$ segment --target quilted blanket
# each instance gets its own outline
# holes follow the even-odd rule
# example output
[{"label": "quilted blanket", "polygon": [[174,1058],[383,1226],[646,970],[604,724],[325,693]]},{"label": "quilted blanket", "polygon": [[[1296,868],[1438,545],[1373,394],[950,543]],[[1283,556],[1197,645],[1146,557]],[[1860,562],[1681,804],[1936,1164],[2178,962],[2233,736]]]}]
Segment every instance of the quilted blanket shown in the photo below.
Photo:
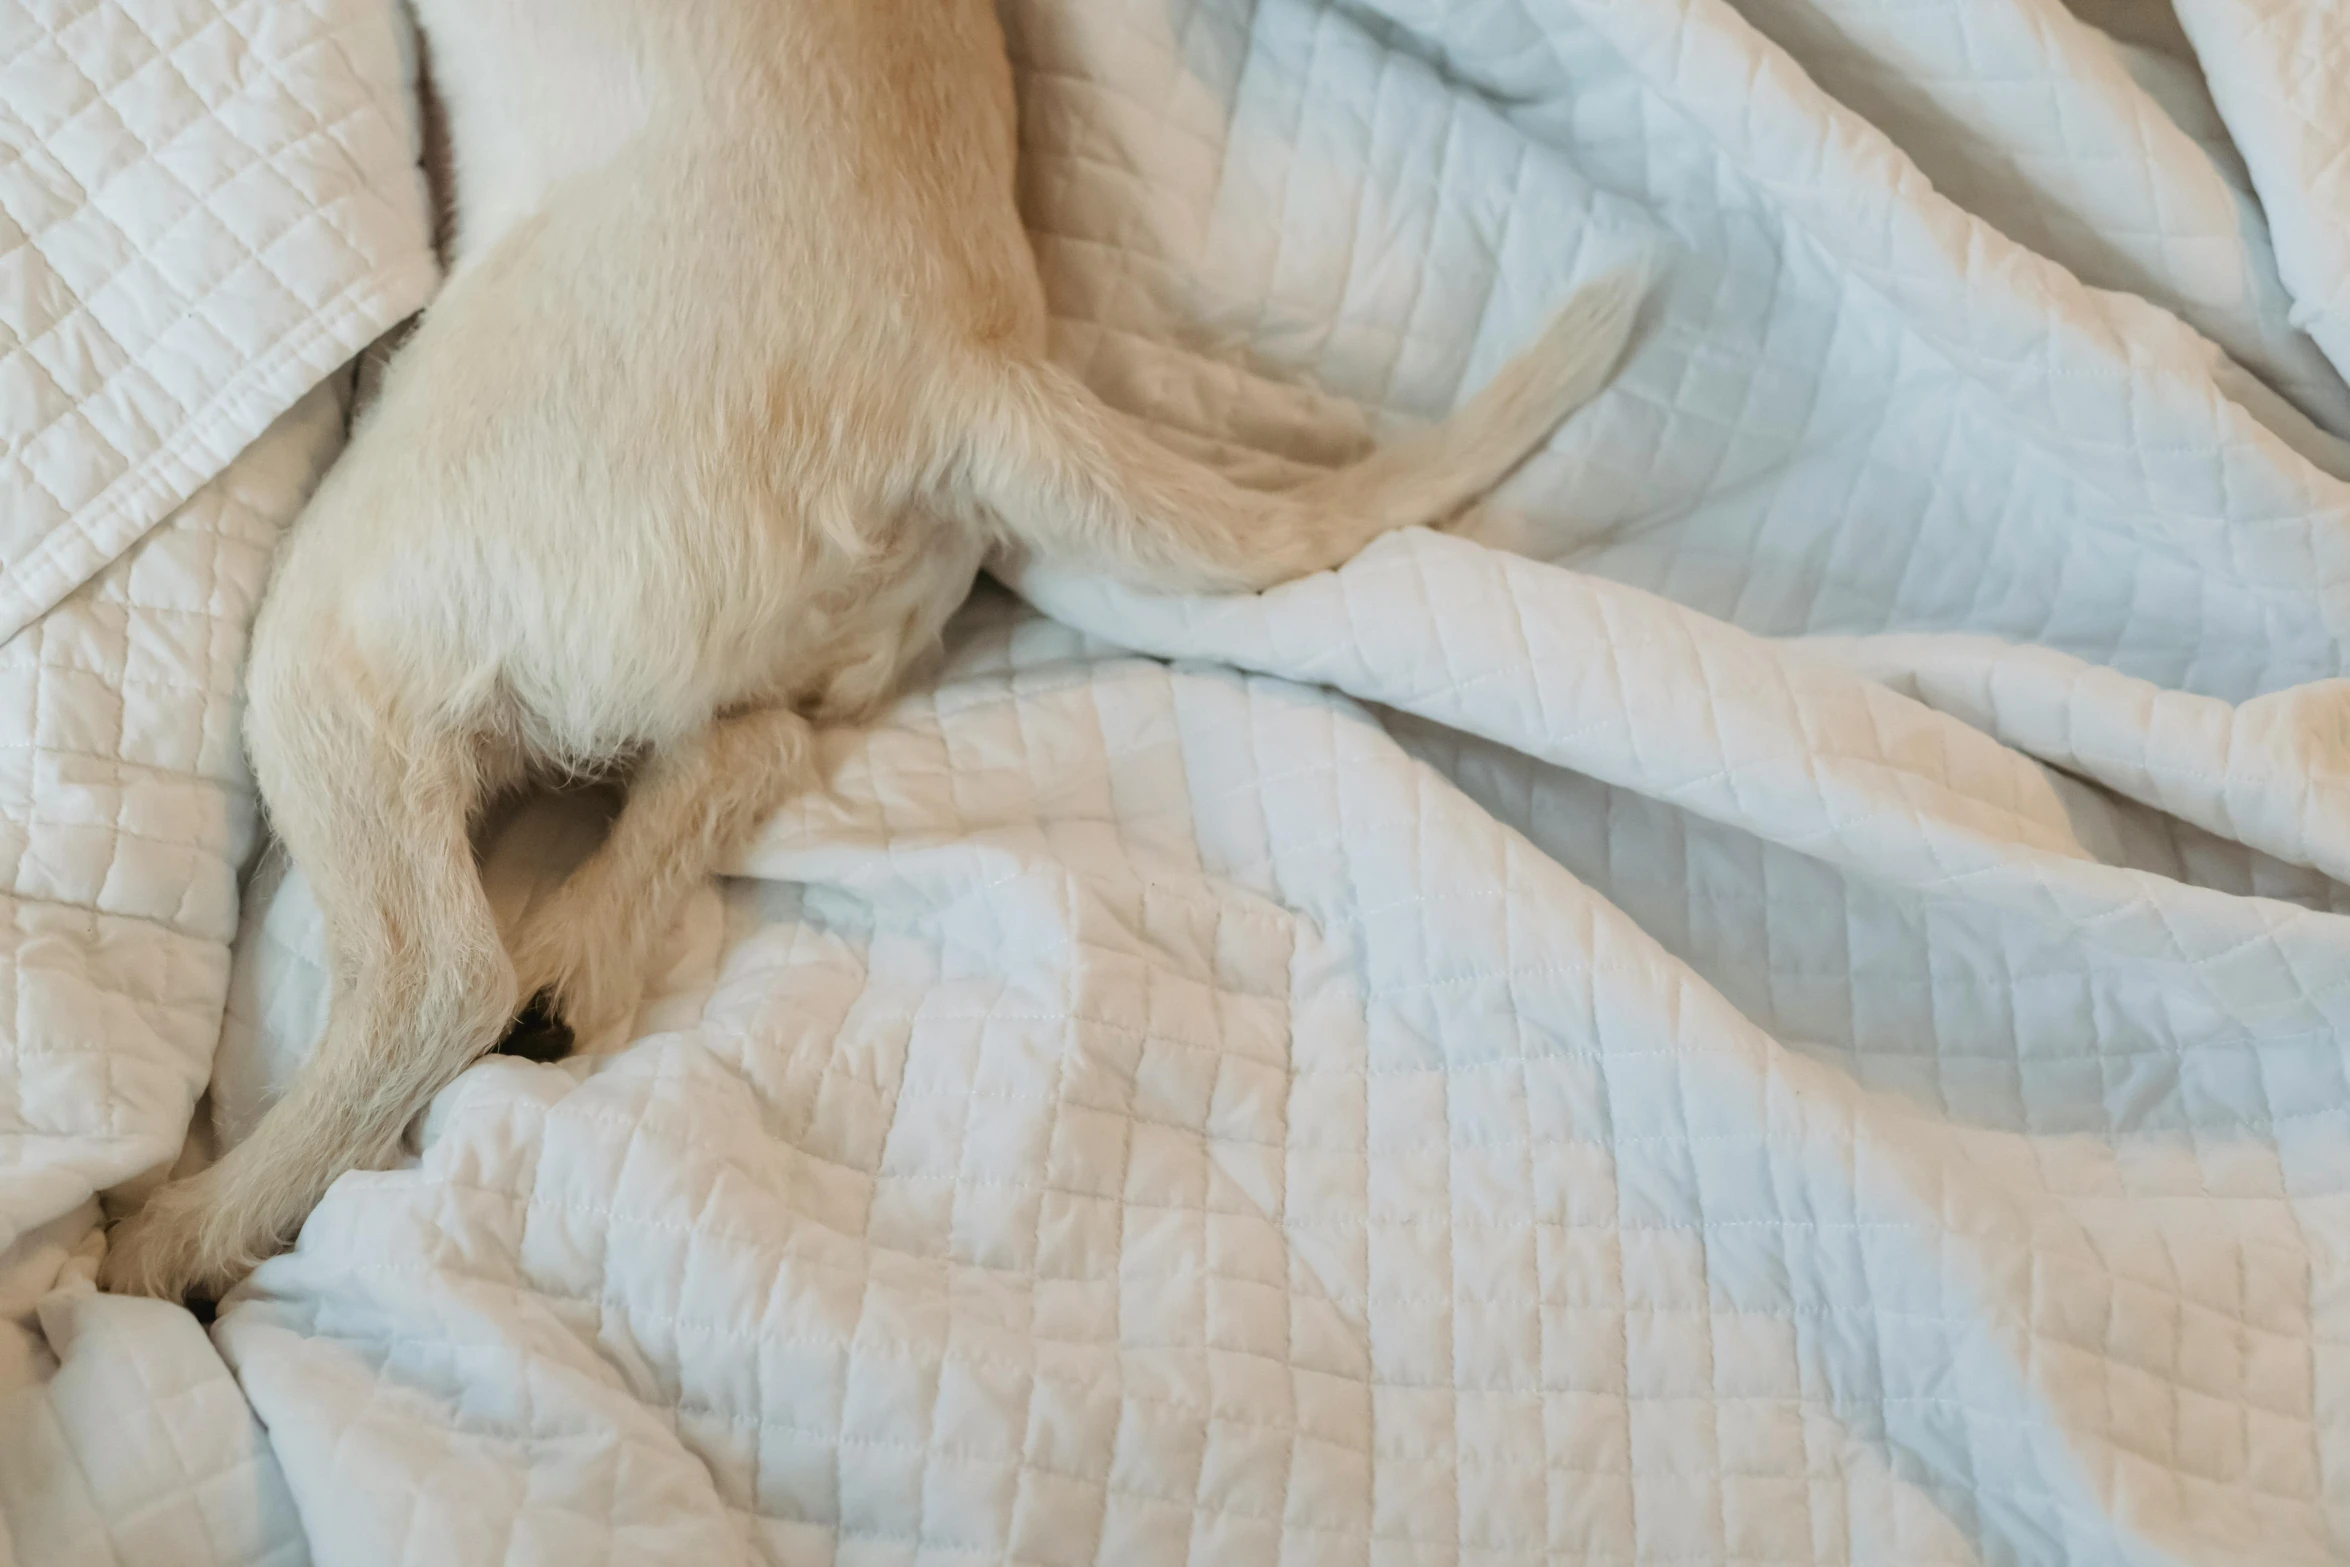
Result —
[{"label": "quilted blanket", "polygon": [[[176,1308],[19,1291],[40,1444],[0,1425],[0,1507],[21,1561],[626,1562],[2312,1564],[2350,1554],[2350,250],[2350,13],[2280,0],[1332,0],[1003,0],[1023,96],[1023,191],[1067,363],[1182,448],[1272,485],[1456,404],[1585,276],[1632,259],[1658,279],[1632,358],[1464,537],[1396,536],[1343,569],[1248,600],[1150,600],[1011,560],[957,622],[944,672],[871,731],[832,736],[830,790],[786,810],[680,923],[630,1042],[556,1066],[486,1060],[434,1104],[402,1169],[349,1177],[204,1332]],[[187,858],[201,913],[60,900],[18,943],[38,973],[193,922],[182,956],[17,992],[15,1060],[81,1053],[72,1107],[108,1125],[185,1117],[203,1062],[148,1035],[213,1003],[227,852]],[[266,859],[248,884],[197,1149],[238,1136],[320,1021],[315,915],[298,877]],[[0,1199],[19,1219],[14,1264],[76,1279],[88,1189],[172,1156],[165,1138],[69,1166],[13,1132]],[[595,799],[526,811],[489,849],[500,898],[535,897],[595,828]],[[125,674],[101,668],[44,712],[135,728]],[[317,454],[296,421],[250,457],[290,483]],[[229,658],[243,599],[220,598],[207,657]],[[60,809],[36,778],[22,833]]]},{"label": "quilted blanket", "polygon": [[153,1178],[179,1151],[217,1042],[254,813],[237,740],[236,680],[245,634],[275,542],[343,437],[343,364],[426,299],[434,280],[402,35],[380,0],[0,0],[0,1564],[297,1562],[302,1559],[292,1500],[224,1363],[184,1310],[92,1293],[99,1192]]}]

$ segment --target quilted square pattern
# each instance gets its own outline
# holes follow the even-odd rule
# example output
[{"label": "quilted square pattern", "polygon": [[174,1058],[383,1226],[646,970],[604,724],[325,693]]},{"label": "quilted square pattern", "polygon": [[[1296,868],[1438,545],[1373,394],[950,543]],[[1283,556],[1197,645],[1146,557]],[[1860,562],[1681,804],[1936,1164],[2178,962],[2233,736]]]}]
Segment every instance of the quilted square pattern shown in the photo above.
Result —
[{"label": "quilted square pattern", "polygon": [[392,7],[358,0],[185,4],[170,0],[9,0],[0,7],[0,381],[0,642],[13,636],[114,559],[215,474],[302,394],[424,301],[434,281],[399,32]]},{"label": "quilted square pattern", "polygon": [[241,1392],[199,1325],[178,1308],[94,1296],[99,1192],[159,1174],[180,1151],[215,1050],[255,813],[237,735],[239,663],[276,541],[342,441],[347,384],[337,367],[425,298],[433,282],[396,13],[373,4],[0,3],[0,1321],[0,1561],[300,1564],[309,1558],[291,1498]]},{"label": "quilted square pattern", "polygon": [[[403,1168],[348,1177],[220,1315],[207,1348],[183,1318],[108,1316],[86,1295],[91,1191],[170,1157],[222,1020],[195,1152],[245,1131],[324,1016],[315,911],[300,876],[266,858],[240,892],[232,671],[259,566],[332,438],[295,418],[0,657],[19,1145],[73,1155],[0,1165],[0,1212],[19,1217],[5,1393],[34,1441],[0,1444],[0,1511],[19,1560],[168,1561],[198,1533],[220,1561],[957,1563],[2310,1564],[2350,1552],[2350,684],[2343,677],[2350,509],[2334,78],[2350,23],[2270,0],[2192,0],[2123,38],[2048,0],[1005,0],[1022,101],[1022,201],[1053,301],[1055,354],[1172,444],[1254,482],[1280,482],[1456,406],[1586,276],[1641,263],[1654,296],[1628,363],[1467,532],[1394,536],[1340,571],[1236,601],[1155,599],[1011,564],[955,624],[946,670],[868,732],[829,736],[830,789],[790,806],[679,922],[625,1051],[549,1066],[492,1058],[435,1103]],[[0,194],[26,232],[80,233],[52,166],[112,192],[108,232],[184,235],[140,268],[244,266],[245,211],[335,234],[336,182],[238,175],[235,25],[164,53],[193,92],[89,106],[47,77],[8,99],[39,152]],[[551,801],[491,847],[493,893],[521,898],[594,812]],[[59,35],[135,74],[137,7],[64,6]],[[0,393],[63,428],[100,395],[51,386],[0,354]],[[125,267],[77,331],[125,332],[164,280]],[[260,247],[324,311],[337,254]],[[33,270],[0,258],[58,321],[66,274]]]},{"label": "quilted square pattern", "polygon": [[255,840],[255,812],[236,735],[237,680],[245,636],[276,540],[342,441],[345,385],[339,378],[314,390],[128,553],[0,647],[0,1129],[0,1541],[0,1562],[298,1564],[309,1560],[290,1496],[248,1407],[199,1325],[180,1307],[93,1294],[100,1192],[160,1170],[177,1156],[210,1067],[229,980],[240,868]]}]

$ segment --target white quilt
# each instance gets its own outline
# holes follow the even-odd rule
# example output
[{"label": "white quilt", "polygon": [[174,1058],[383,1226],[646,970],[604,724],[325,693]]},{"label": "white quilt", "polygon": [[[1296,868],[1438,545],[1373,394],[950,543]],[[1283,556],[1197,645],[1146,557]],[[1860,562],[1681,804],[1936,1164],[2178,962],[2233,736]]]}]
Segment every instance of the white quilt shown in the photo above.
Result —
[{"label": "white quilt", "polygon": [[[70,1500],[0,1427],[0,1505],[23,1562],[190,1560],[197,1517],[317,1562],[1357,1563],[2326,1564],[2350,1554],[2350,424],[2350,93],[2350,12],[2280,0],[2192,0],[2127,46],[2042,0],[1005,0],[1024,97],[1024,193],[1068,362],[1185,447],[1268,483],[1457,402],[1587,274],[1633,257],[1659,278],[1647,327],[1617,383],[1513,483],[1482,544],[1418,533],[1258,600],[1155,602],[1018,566],[963,615],[945,674],[870,734],[836,736],[833,792],[790,809],[681,926],[629,1049],[556,1067],[485,1061],[436,1103],[410,1168],[347,1178],[200,1339],[173,1309],[51,1296],[42,1397],[85,1486]],[[319,1021],[314,919],[299,880],[266,863],[247,895],[206,1129],[233,1138]],[[554,807],[513,826],[494,864],[502,896],[525,897],[581,829]],[[123,980],[54,1005],[110,1063],[154,1009]],[[154,1430],[201,1413],[216,1436],[176,1493]],[[102,1536],[116,1494],[178,1525]],[[222,1408],[231,1368],[267,1440]]]},{"label": "white quilt", "polygon": [[305,1553],[289,1495],[226,1366],[184,1310],[92,1294],[99,1192],[147,1175],[178,1153],[218,1038],[254,812],[237,741],[236,683],[245,634],[276,541],[343,437],[341,364],[426,299],[434,279],[397,17],[377,0],[0,0],[0,1562],[20,1566],[299,1562]]}]

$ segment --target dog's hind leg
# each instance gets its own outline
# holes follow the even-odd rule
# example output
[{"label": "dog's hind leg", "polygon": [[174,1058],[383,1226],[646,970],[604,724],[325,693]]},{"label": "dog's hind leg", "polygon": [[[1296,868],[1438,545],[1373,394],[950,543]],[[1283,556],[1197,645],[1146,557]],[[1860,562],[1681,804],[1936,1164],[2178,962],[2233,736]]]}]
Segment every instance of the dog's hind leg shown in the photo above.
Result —
[{"label": "dog's hind leg", "polygon": [[575,1042],[602,1041],[634,1014],[651,960],[694,886],[744,846],[779,804],[811,783],[816,772],[813,733],[806,720],[785,708],[759,708],[719,719],[694,738],[652,756],[628,788],[624,805],[603,844],[552,893],[524,916],[514,938],[515,964],[529,1006],[501,1048],[540,1060],[561,1055]]},{"label": "dog's hind leg", "polygon": [[437,1091],[492,1045],[514,1009],[514,978],[479,880],[468,833],[482,787],[474,746],[463,732],[408,727],[358,679],[339,679],[333,662],[316,661],[293,680],[259,648],[247,731],[274,827],[311,885],[323,915],[332,994],[325,1032],[281,1099],[269,1108],[248,1138],[199,1175],[164,1187],[113,1233],[102,1269],[108,1288],[170,1297],[218,1292],[288,1239],[333,1180],[347,1170],[389,1163],[408,1122]]}]

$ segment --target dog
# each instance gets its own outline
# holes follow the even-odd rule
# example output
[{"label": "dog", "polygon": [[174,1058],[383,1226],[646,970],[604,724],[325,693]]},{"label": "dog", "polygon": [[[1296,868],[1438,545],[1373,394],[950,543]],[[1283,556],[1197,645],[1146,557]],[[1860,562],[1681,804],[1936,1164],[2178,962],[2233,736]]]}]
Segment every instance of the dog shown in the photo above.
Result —
[{"label": "dog", "polygon": [[[216,1295],[289,1239],[338,1174],[390,1162],[413,1115],[505,1034],[524,1005],[584,1039],[627,1024],[652,952],[690,891],[796,792],[820,787],[815,729],[867,720],[934,645],[992,549],[1023,549],[1156,591],[1253,591],[1339,564],[1386,530],[1447,522],[1496,483],[1605,383],[1627,341],[1643,289],[1629,272],[1588,285],[1460,412],[1351,466],[1277,493],[1241,488],[1161,445],[1046,358],[1046,300],[1014,195],[1017,106],[993,0],[415,0],[455,154],[456,246],[449,277],[286,541],[251,636],[244,737],[269,823],[319,902],[329,964],[330,1016],[312,1053],[248,1138],[203,1172],[165,1185],[114,1230],[102,1269],[109,1288],[173,1298]],[[516,928],[502,935],[481,885],[470,834],[486,803],[534,778],[627,766],[626,800],[602,845]]]}]

